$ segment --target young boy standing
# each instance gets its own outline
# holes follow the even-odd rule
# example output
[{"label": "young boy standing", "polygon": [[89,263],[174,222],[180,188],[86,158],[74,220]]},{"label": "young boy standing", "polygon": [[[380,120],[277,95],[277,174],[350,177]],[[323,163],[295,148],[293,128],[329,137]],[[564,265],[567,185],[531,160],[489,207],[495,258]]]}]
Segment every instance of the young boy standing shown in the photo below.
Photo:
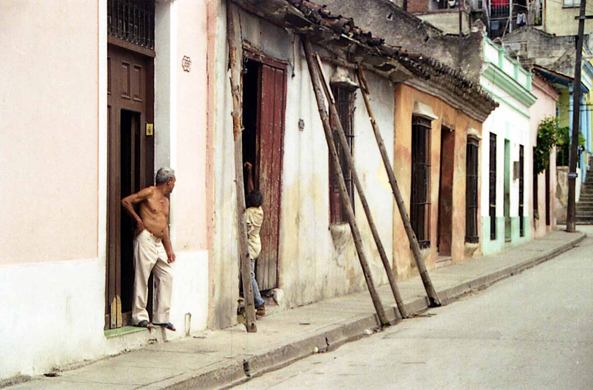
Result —
[{"label": "young boy standing", "polygon": [[260,234],[261,226],[263,222],[264,214],[262,207],[263,197],[260,191],[254,189],[252,173],[252,164],[246,161],[245,166],[247,169],[247,188],[248,194],[246,198],[246,202],[245,221],[247,229],[248,241],[248,249],[251,262],[251,276],[254,295],[254,303],[256,310],[256,316],[265,316],[265,303],[261,296],[257,282],[255,278],[255,263],[261,252],[261,241]]}]

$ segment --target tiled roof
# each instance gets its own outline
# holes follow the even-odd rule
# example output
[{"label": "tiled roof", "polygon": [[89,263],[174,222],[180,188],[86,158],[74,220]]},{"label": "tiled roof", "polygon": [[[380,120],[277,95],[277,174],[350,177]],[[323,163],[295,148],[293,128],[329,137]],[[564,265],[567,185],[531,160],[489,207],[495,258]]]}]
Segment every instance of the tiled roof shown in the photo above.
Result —
[{"label": "tiled roof", "polygon": [[394,59],[415,75],[426,79],[435,78],[441,78],[441,81],[457,89],[461,89],[465,94],[469,94],[473,98],[479,98],[484,100],[494,108],[499,105],[488,93],[483,90],[479,83],[471,81],[458,71],[433,58],[398,47],[385,44],[385,39],[373,35],[371,31],[366,31],[356,26],[353,19],[339,15],[334,15],[326,6],[317,4],[304,0],[284,0],[299,10],[308,21],[316,25],[330,29],[339,35],[343,35],[363,45],[382,56]]}]

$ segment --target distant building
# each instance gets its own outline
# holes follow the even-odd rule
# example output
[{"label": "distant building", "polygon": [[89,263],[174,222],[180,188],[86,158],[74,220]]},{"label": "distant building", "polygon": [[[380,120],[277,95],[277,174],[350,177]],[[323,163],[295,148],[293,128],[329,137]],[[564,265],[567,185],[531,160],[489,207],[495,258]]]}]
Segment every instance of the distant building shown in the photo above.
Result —
[{"label": "distant building", "polygon": [[484,46],[484,64],[480,83],[501,104],[484,123],[482,165],[482,179],[488,185],[483,187],[482,207],[483,229],[484,234],[483,249],[484,254],[500,251],[506,244],[516,244],[528,240],[531,235],[532,208],[530,208],[532,192],[533,145],[530,120],[530,108],[538,99],[532,92],[532,74],[524,69],[519,62],[513,59],[500,47],[496,45],[489,39],[485,37]]},{"label": "distant building", "polygon": [[[538,29],[525,27],[505,36],[503,40],[504,47],[516,57],[526,66],[535,70],[559,91],[556,116],[560,127],[567,127],[571,135],[573,124],[573,91],[575,64],[575,42],[573,36],[557,36]],[[576,198],[578,202],[580,191],[580,183],[584,182],[590,167],[589,163],[592,152],[592,122],[591,107],[593,100],[592,92],[593,84],[593,66],[590,58],[592,53],[590,37],[586,35],[583,50],[583,58],[581,70],[580,137],[583,143],[579,148],[577,163],[579,178],[576,191]],[[557,192],[558,206],[556,210],[558,221],[564,222],[566,218],[567,190],[566,185],[567,166],[569,160],[568,145],[558,149],[557,158],[559,191]]]}]

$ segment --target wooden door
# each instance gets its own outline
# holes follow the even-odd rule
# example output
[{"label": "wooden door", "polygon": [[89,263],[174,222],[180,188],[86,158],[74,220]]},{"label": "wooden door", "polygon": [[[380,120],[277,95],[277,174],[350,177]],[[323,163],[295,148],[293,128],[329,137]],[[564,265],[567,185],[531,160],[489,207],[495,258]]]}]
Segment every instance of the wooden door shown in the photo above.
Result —
[{"label": "wooden door", "polygon": [[262,250],[257,262],[256,276],[260,290],[268,290],[278,287],[278,266],[282,171],[283,151],[283,139],[285,123],[286,85],[286,64],[265,58],[257,58],[261,63],[260,72],[258,127],[257,131],[258,169],[257,175],[258,187],[263,196],[264,221],[261,230]]},{"label": "wooden door", "polygon": [[133,220],[125,214],[121,205],[122,198],[153,183],[154,167],[154,150],[153,137],[146,135],[146,124],[153,122],[153,58],[110,44],[108,48],[108,195],[107,236],[107,251],[105,329],[122,327],[130,324],[133,281],[134,276],[132,243],[135,224]]},{"label": "wooden door", "polygon": [[440,167],[439,190],[438,221],[437,250],[440,256],[446,257],[451,256],[452,245],[453,203],[453,182],[455,155],[455,134],[452,129],[442,126],[441,129],[441,146]]}]

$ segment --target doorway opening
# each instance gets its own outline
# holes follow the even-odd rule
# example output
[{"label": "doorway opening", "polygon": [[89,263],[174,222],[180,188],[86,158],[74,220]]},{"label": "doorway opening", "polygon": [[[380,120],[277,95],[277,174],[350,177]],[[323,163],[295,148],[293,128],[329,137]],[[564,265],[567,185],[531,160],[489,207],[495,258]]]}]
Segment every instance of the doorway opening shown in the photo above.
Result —
[{"label": "doorway opening", "polygon": [[436,261],[437,263],[451,260],[452,247],[453,207],[453,180],[455,153],[455,134],[453,128],[441,126],[441,144],[440,167],[439,191],[437,248],[438,254]]},{"label": "doorway opening", "polygon": [[510,242],[512,238],[512,234],[511,229],[512,226],[510,214],[510,197],[511,175],[511,163],[510,156],[511,152],[510,147],[510,141],[505,138],[504,151],[504,193],[504,201],[505,233],[505,242]]},{"label": "doorway opening", "polygon": [[[121,198],[128,196],[140,190],[140,122],[141,118],[140,113],[126,110],[121,110],[121,119],[120,123],[121,135],[121,143],[120,147],[121,165],[120,172],[121,182]],[[133,291],[133,283],[129,282],[134,280],[133,253],[133,244],[135,225],[133,219],[126,216],[121,217],[121,233],[120,237],[121,261],[119,280],[121,287],[121,310],[123,318],[123,326],[131,324],[131,318]]]},{"label": "doorway opening", "polygon": [[[244,129],[242,133],[242,140],[243,162],[248,162],[252,164],[253,168],[253,183],[255,189],[259,189],[259,147],[257,133],[258,121],[259,89],[258,87],[260,75],[260,64],[255,61],[247,60],[244,67],[243,82],[243,123]],[[247,195],[247,173],[245,170],[244,181],[244,187]]]},{"label": "doorway opening", "polygon": [[[244,51],[245,59],[243,73],[243,127],[242,141],[243,161],[252,163],[253,182],[254,188],[262,193],[264,218],[260,233],[262,248],[256,263],[255,275],[261,292],[265,292],[278,287],[279,244],[283,147],[286,93],[286,64],[249,51]],[[247,189],[247,172],[244,171],[245,188]]]}]

